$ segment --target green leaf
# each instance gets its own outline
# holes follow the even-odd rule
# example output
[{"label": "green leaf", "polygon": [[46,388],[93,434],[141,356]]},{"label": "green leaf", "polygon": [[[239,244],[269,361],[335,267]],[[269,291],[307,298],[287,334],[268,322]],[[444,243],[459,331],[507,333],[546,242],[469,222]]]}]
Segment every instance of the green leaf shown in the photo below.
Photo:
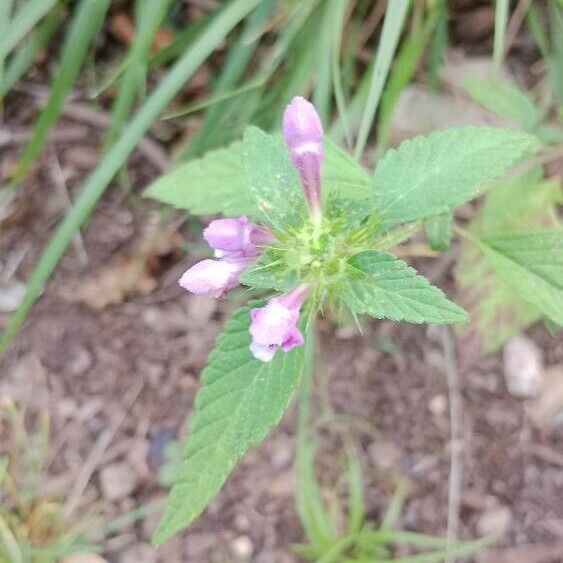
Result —
[{"label": "green leaf", "polygon": [[267,249],[261,255],[256,264],[247,269],[240,278],[241,283],[253,288],[272,289],[279,291],[286,291],[296,286],[299,281],[299,273],[296,271],[288,270],[283,262],[281,258],[274,249]]},{"label": "green leaf", "polygon": [[535,306],[556,323],[563,326],[563,230],[553,229],[519,234],[506,235],[487,238],[481,241],[480,245],[485,256],[497,273],[509,284],[522,300]]},{"label": "green leaf", "polygon": [[500,79],[468,79],[463,82],[463,86],[470,96],[486,108],[499,115],[518,124],[526,130],[530,131],[538,124],[540,117],[539,111],[531,98],[522,90],[516,86],[501,80]]},{"label": "green leaf", "polygon": [[563,202],[563,194],[560,182],[554,179],[542,181],[542,170],[538,168],[501,185],[492,190],[486,197],[480,218],[477,222],[481,236],[488,236],[525,231],[552,226],[553,222],[552,218],[557,216],[556,205]]},{"label": "green leaf", "polygon": [[145,195],[180,209],[184,209],[195,215],[202,215],[220,213],[231,216],[244,214],[257,219],[258,213],[248,189],[242,163],[242,142],[238,141],[226,148],[210,151],[201,158],[192,160],[178,167],[158,179],[145,190]]},{"label": "green leaf", "polygon": [[325,137],[324,144],[324,160],[321,171],[322,177],[322,181],[323,199],[326,199],[329,195],[334,194],[347,199],[361,199],[370,197],[372,193],[370,182],[370,178],[361,165],[349,154],[333,142],[327,137]]},{"label": "green leaf", "polygon": [[451,243],[453,217],[451,213],[446,213],[429,217],[425,222],[426,237],[429,245],[433,250],[440,251],[444,251],[448,249]]},{"label": "green leaf", "polygon": [[300,379],[304,363],[304,346],[298,347],[287,353],[278,353],[270,363],[263,363],[253,358],[249,351],[250,337],[249,330],[251,308],[261,306],[264,302],[255,302],[238,310],[226,324],[206,367],[201,376],[202,386],[195,399],[195,413],[190,424],[190,434],[178,479],[172,490],[164,516],[153,538],[155,544],[161,543],[192,522],[204,509],[210,500],[221,488],[235,465],[249,448],[258,444],[265,438],[269,430],[279,422]]},{"label": "green leaf", "polygon": [[397,224],[447,212],[476,196],[484,183],[499,177],[527,151],[537,143],[531,135],[500,129],[481,127],[465,127],[437,131],[425,137],[420,136],[402,143],[396,150],[389,150],[377,167],[373,182],[377,207],[386,228]]},{"label": "green leaf", "polygon": [[262,221],[276,230],[285,231],[288,226],[296,224],[307,212],[298,174],[290,160],[289,153],[280,142],[257,127],[250,126],[245,129],[243,136],[243,161],[248,187],[256,205],[260,211]]},{"label": "green leaf", "polygon": [[377,318],[387,318],[418,323],[455,323],[467,321],[468,317],[464,310],[446,298],[442,291],[432,285],[404,262],[387,253],[372,251],[365,251],[351,258],[348,263],[348,274],[343,289],[343,301],[355,313],[370,315]]},{"label": "green leaf", "polygon": [[492,352],[498,349],[511,337],[522,329],[540,318],[541,314],[537,308],[522,301],[509,284],[501,278],[485,258],[481,247],[470,240],[462,240],[459,257],[455,272],[456,280],[460,290],[459,302],[470,312],[471,322],[460,326],[458,332],[459,336],[460,362],[463,366],[469,365],[484,352]]},{"label": "green leaf", "polygon": [[479,237],[492,237],[503,234],[520,233],[553,226],[553,219],[556,215],[556,203],[562,200],[561,187],[556,180],[541,181],[542,170],[538,168],[501,185],[487,194],[480,216],[469,225],[468,229],[472,236],[462,239],[459,258],[455,272],[456,280],[461,290],[460,301],[470,313],[471,322],[459,328],[461,360],[462,364],[469,364],[481,351],[491,352],[497,349],[512,336],[542,316],[538,308],[522,300],[509,284],[500,276],[485,257],[479,241]]},{"label": "green leaf", "polygon": [[[192,160],[180,166],[157,180],[146,190],[145,195],[197,215],[220,214],[231,216],[243,214],[258,220],[261,216],[249,189],[243,167],[242,142],[235,142],[226,148],[210,151],[201,158]],[[323,196],[328,197],[332,192],[354,199],[368,198],[371,193],[370,180],[363,168],[347,153],[325,137],[325,159],[322,170]],[[274,137],[277,144],[277,150],[287,152],[279,135]]]}]

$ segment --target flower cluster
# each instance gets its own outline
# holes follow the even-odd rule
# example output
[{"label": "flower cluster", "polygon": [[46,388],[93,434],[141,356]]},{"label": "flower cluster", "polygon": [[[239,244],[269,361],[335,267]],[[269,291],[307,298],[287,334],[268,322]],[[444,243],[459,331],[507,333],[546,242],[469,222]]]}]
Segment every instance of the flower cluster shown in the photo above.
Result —
[{"label": "flower cluster", "polygon": [[[203,236],[215,253],[215,259],[206,259],[194,265],[184,273],[179,282],[182,287],[196,294],[210,294],[220,298],[230,289],[236,286],[243,271],[257,259],[263,247],[274,242],[275,238],[270,231],[249,221],[246,217],[213,220],[204,231]],[[302,97],[295,97],[287,107],[283,117],[283,134],[292,162],[299,174],[305,197],[313,223],[318,225],[322,219],[320,170],[323,157],[323,130],[321,121],[313,105]],[[265,306],[252,309],[250,331],[252,338],[250,349],[255,358],[268,363],[278,348],[285,352],[304,343],[303,335],[297,326],[301,308],[310,290],[306,284],[302,284],[281,296],[271,298]]]}]

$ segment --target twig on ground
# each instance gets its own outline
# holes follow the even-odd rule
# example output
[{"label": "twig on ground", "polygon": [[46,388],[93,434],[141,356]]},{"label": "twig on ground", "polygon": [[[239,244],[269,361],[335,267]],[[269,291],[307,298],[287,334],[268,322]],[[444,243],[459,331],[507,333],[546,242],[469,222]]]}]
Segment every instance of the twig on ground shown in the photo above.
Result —
[{"label": "twig on ground", "polygon": [[[107,112],[87,104],[75,103],[67,103],[63,108],[62,113],[67,117],[87,124],[100,129],[105,129],[109,126],[111,119],[111,115]],[[170,167],[170,160],[164,150],[154,141],[145,135],[140,141],[138,145],[138,149],[159,171],[167,171]]]},{"label": "twig on ground", "polygon": [[93,474],[96,470],[106,450],[140,394],[145,384],[145,380],[140,380],[137,385],[130,389],[125,398],[122,411],[115,414],[109,426],[99,437],[92,449],[88,457],[85,461],[75,481],[64,509],[64,514],[67,519],[71,516],[78,506],[81,498]]},{"label": "twig on ground", "polygon": [[[459,515],[461,498],[463,463],[462,457],[463,453],[462,418],[462,403],[459,385],[459,379],[455,356],[453,335],[448,327],[443,327],[441,336],[445,360],[450,410],[450,432],[451,436],[450,457],[450,471],[448,497],[447,534],[448,549],[457,540],[459,529]],[[445,563],[454,563],[455,559],[447,558]]]},{"label": "twig on ground", "polygon": [[[64,176],[58,157],[54,150],[49,161],[49,171],[51,179],[53,183],[59,192],[66,206],[69,207],[73,204],[69,194]],[[78,258],[82,265],[86,265],[89,261],[84,242],[80,229],[78,229],[76,234],[73,238],[72,243],[77,254]]]},{"label": "twig on ground", "polygon": [[505,55],[509,52],[521,27],[529,7],[531,0],[520,0],[515,9],[507,27],[507,30],[504,51]]}]

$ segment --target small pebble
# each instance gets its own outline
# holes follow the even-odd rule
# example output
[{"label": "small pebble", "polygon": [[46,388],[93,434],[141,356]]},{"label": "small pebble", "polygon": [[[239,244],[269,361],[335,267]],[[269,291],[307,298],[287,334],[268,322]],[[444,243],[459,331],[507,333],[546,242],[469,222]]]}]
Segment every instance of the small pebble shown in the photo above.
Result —
[{"label": "small pebble", "polygon": [[231,541],[230,544],[231,549],[234,555],[241,559],[245,560],[250,558],[253,552],[253,546],[251,541],[248,536],[239,536],[239,537]]},{"label": "small pebble", "polygon": [[504,378],[509,393],[518,398],[526,399],[536,396],[542,385],[543,364],[540,350],[535,343],[528,338],[522,335],[516,335],[505,344],[503,351]]},{"label": "small pebble", "polygon": [[103,468],[100,474],[100,482],[103,496],[107,500],[111,502],[123,499],[130,495],[136,487],[136,476],[130,465],[124,462],[109,465]]},{"label": "small pebble", "polygon": [[509,508],[505,506],[496,506],[483,512],[478,521],[477,526],[479,533],[484,536],[493,534],[501,536],[506,535],[509,530],[512,523],[512,514]]}]

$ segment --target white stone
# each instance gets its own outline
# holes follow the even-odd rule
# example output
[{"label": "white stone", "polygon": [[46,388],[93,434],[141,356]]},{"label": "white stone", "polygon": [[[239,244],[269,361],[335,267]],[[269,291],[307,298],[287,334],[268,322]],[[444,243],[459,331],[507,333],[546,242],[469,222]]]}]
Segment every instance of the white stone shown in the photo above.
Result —
[{"label": "white stone", "polygon": [[122,462],[109,465],[102,469],[100,476],[100,481],[103,497],[109,501],[117,501],[125,498],[131,494],[135,488],[136,484],[136,476],[134,470],[126,463]]},{"label": "white stone", "polygon": [[486,536],[494,534],[496,535],[503,536],[508,532],[512,522],[512,514],[509,508],[505,506],[496,506],[485,511],[480,517],[477,523],[478,530],[481,535]]},{"label": "white stone", "polygon": [[537,395],[542,385],[543,364],[540,350],[531,340],[522,335],[516,335],[507,342],[503,349],[503,356],[504,378],[508,390],[513,396],[524,399],[533,397]]},{"label": "white stone", "polygon": [[249,559],[254,551],[253,544],[248,536],[239,536],[239,537],[231,541],[230,544],[231,549],[234,555],[241,559]]}]

